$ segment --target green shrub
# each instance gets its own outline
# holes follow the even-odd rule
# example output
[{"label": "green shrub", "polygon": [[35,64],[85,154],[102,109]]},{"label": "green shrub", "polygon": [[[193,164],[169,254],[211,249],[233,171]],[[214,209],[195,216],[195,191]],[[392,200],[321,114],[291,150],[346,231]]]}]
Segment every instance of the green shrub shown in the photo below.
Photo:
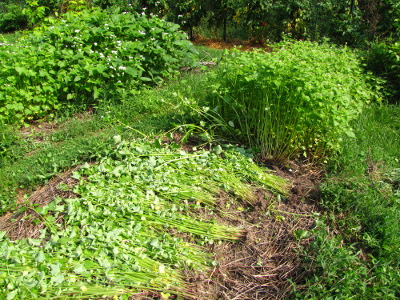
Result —
[{"label": "green shrub", "polygon": [[206,88],[212,92],[204,105],[210,109],[206,114],[208,118],[222,127],[226,135],[259,149],[263,157],[281,161],[300,153],[321,157],[327,151],[338,149],[343,134],[353,135],[349,121],[355,118],[365,103],[378,96],[367,82],[372,78],[363,73],[356,55],[345,48],[336,48],[327,44],[320,45],[309,42],[299,42],[295,43],[284,43],[276,52],[268,53],[259,51],[249,52],[234,51],[227,54],[218,68],[211,73]]},{"label": "green shrub", "polygon": [[10,4],[5,6],[4,11],[0,13],[0,32],[5,33],[11,32],[27,28],[28,24],[28,17],[22,10],[21,6],[13,4]]},{"label": "green shrub", "polygon": [[16,44],[0,44],[0,122],[11,123],[21,122],[27,119],[40,118],[66,105],[96,105],[100,99],[129,94],[146,84],[160,84],[165,79],[177,75],[180,65],[191,62],[190,44],[186,39],[186,35],[178,31],[179,27],[156,17],[148,18],[142,15],[123,13],[109,13],[97,9],[80,13],[68,12],[60,20],[51,18],[42,26],[35,29],[34,35]]}]

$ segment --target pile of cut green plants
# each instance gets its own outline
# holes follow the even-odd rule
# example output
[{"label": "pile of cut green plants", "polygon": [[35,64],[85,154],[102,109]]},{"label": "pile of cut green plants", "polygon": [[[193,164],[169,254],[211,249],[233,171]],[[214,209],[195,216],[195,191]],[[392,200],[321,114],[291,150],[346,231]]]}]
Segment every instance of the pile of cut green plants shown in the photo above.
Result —
[{"label": "pile of cut green plants", "polygon": [[[69,298],[86,298],[113,297],[117,299],[127,299],[136,293],[148,290],[158,292],[166,299],[171,295],[185,296],[187,292],[182,272],[188,269],[204,271],[213,265],[212,255],[205,250],[205,245],[223,240],[232,241],[240,239],[243,235],[242,229],[216,222],[217,215],[224,214],[223,207],[216,206],[216,199],[224,191],[230,201],[242,201],[250,204],[255,202],[254,186],[262,187],[276,195],[286,193],[289,183],[253,163],[250,153],[241,148],[216,146],[213,150],[198,150],[186,152],[174,144],[164,144],[158,138],[154,141],[124,140],[119,136],[114,136],[115,144],[96,165],[85,164],[71,176],[80,182],[72,188],[62,183],[57,188],[61,190],[71,190],[78,196],[72,199],[63,199],[57,196],[52,202],[40,207],[25,202],[20,209],[30,209],[46,227],[37,238],[10,241],[5,232],[1,232],[0,259],[0,292],[6,299]],[[62,214],[62,223],[54,222]]]},{"label": "pile of cut green plants", "polygon": [[179,67],[192,64],[192,49],[186,35],[179,30],[179,26],[156,17],[113,11],[103,11],[98,8],[79,12],[69,12],[58,18],[48,18],[31,32],[13,42],[0,40],[0,123],[13,124],[41,118],[48,116],[52,117],[55,111],[72,106],[78,106],[84,108],[88,106],[96,106],[101,102],[124,98],[134,95],[136,91],[146,85],[156,85],[178,74]]},{"label": "pile of cut green plants", "polygon": [[380,100],[378,80],[364,71],[356,53],[349,49],[328,44],[319,44],[306,41],[284,42],[273,46],[273,52],[257,51],[228,51],[217,67],[211,73],[204,87],[211,92],[201,104],[203,117],[224,136],[236,141],[238,140],[259,151],[262,157],[280,162],[302,155],[322,160],[330,153],[339,150],[343,136],[354,136],[350,122],[356,118],[366,104]]}]

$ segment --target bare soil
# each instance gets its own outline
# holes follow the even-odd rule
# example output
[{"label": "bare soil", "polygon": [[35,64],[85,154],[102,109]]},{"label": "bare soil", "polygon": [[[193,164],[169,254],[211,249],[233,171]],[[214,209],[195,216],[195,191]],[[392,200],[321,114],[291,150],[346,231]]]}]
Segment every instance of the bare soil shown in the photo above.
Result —
[{"label": "bare soil", "polygon": [[264,48],[262,49],[271,50],[267,47],[266,47],[264,43],[253,40],[248,41],[236,40],[223,41],[223,40],[216,38],[213,39],[201,37],[202,36],[197,36],[192,42],[193,44],[198,45],[204,46],[216,49],[228,49],[239,48],[243,50],[250,50]]}]

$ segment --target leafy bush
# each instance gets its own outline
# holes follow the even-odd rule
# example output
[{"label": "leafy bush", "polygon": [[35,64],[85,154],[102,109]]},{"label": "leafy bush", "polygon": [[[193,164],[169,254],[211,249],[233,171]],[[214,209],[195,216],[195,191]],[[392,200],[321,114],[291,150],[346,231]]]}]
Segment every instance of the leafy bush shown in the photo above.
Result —
[{"label": "leafy bush", "polygon": [[59,20],[51,18],[42,26],[35,29],[34,34],[19,43],[13,44],[4,43],[0,45],[0,113],[0,122],[12,123],[21,122],[27,119],[39,118],[68,104],[95,105],[101,98],[131,93],[145,84],[161,84],[165,78],[176,76],[180,65],[191,61],[190,45],[184,34],[178,31],[178,26],[155,17],[148,18],[142,15],[123,13],[109,13],[97,9],[78,13],[68,12]]},{"label": "leafy bush", "polygon": [[327,151],[338,149],[343,134],[353,135],[349,121],[355,118],[365,103],[377,96],[369,84],[370,76],[363,73],[356,55],[345,48],[336,48],[326,44],[320,45],[309,42],[283,43],[280,49],[269,54],[261,51],[247,52],[234,51],[226,55],[219,67],[210,74],[206,89],[212,91],[211,95],[204,104],[210,109],[205,116],[220,125],[228,136],[246,143],[260,150],[263,157],[281,161],[300,153],[311,154],[315,157],[320,157]]},{"label": "leafy bush", "polygon": [[304,249],[305,268],[306,266],[308,274],[304,282],[294,294],[294,299],[396,299],[400,296],[399,291],[399,285],[400,275],[398,262],[394,260],[390,261],[380,259],[372,256],[367,258],[366,253],[358,249],[353,245],[345,243],[342,237],[332,235],[321,220],[317,220],[318,225],[311,231],[314,236],[310,246]]},{"label": "leafy bush", "polygon": [[3,12],[0,12],[0,32],[6,33],[27,28],[28,24],[28,16],[24,13],[19,5],[11,4],[5,6]]}]

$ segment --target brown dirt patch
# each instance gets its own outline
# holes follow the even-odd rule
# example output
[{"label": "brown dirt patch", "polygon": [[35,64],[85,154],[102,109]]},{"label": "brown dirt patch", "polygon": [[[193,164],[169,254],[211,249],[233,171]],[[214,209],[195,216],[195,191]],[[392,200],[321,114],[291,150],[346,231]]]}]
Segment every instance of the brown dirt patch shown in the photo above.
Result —
[{"label": "brown dirt patch", "polygon": [[31,124],[30,123],[28,127],[22,127],[20,130],[22,137],[26,139],[30,138],[30,140],[36,143],[40,143],[44,141],[45,136],[50,134],[56,130],[57,128],[57,123],[54,121],[32,121]]}]

